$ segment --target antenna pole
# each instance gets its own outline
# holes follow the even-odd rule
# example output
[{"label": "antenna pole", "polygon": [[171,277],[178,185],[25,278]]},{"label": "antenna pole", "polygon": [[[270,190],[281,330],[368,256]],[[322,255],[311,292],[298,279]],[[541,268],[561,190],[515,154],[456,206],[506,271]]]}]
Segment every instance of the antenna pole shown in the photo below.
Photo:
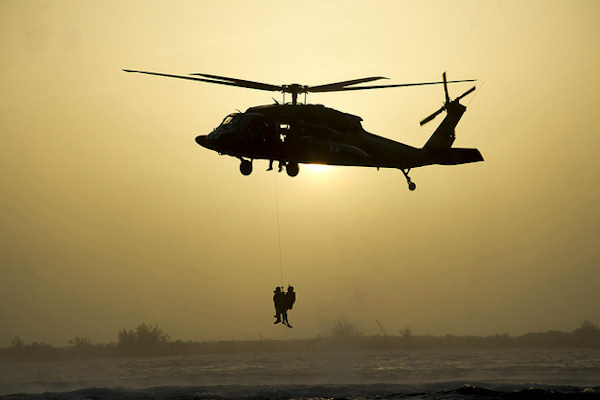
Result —
[{"label": "antenna pole", "polygon": [[378,325],[384,336],[388,336],[387,335],[383,327],[379,322],[378,320],[375,320]]}]

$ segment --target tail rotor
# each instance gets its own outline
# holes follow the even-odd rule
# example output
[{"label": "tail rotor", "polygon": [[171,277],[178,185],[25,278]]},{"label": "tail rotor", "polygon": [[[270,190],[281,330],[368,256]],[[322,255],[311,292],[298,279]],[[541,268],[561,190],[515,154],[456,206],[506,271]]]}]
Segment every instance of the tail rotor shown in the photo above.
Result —
[{"label": "tail rotor", "polygon": [[443,73],[443,82],[445,98],[445,102],[443,106],[421,121],[420,122],[421,127],[432,120],[444,111],[446,111],[451,104],[459,103],[458,101],[475,90],[477,88],[474,86],[453,100],[450,99],[447,86],[446,72]]},{"label": "tail rotor", "polygon": [[471,93],[476,90],[476,87],[474,86],[455,99],[454,101],[458,101],[467,95]]},{"label": "tail rotor", "polygon": [[450,100],[447,85],[446,72],[443,72],[443,84],[445,95],[445,100],[446,104],[450,102]]}]

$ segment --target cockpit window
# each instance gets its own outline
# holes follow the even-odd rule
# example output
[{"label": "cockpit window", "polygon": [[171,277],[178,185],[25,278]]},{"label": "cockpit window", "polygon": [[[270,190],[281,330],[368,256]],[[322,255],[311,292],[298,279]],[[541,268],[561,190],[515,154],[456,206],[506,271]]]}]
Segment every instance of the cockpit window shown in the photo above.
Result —
[{"label": "cockpit window", "polygon": [[239,119],[239,114],[231,114],[227,116],[226,116],[223,121],[222,120],[221,126],[230,126],[235,124]]}]

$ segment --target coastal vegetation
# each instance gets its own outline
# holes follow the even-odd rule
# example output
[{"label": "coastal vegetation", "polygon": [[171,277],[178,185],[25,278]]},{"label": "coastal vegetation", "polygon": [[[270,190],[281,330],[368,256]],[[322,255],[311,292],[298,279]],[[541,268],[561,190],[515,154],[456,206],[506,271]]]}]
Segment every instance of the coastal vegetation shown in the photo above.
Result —
[{"label": "coastal vegetation", "polygon": [[305,339],[275,340],[265,339],[260,340],[198,341],[185,341],[173,338],[156,325],[142,323],[133,329],[123,329],[118,332],[116,343],[94,344],[88,337],[75,337],[64,347],[55,347],[45,343],[36,342],[26,343],[19,337],[14,338],[7,348],[0,348],[0,360],[11,361],[42,361],[47,360],[131,357],[180,356],[186,355],[275,352],[300,352],[350,350],[365,351],[382,350],[389,351],[419,349],[487,349],[532,348],[600,348],[600,328],[590,321],[584,321],[573,332],[551,331],[529,333],[518,336],[511,336],[506,333],[488,336],[424,335],[414,335],[409,328],[402,329],[398,335],[364,335],[347,321],[338,321],[333,326],[329,335]]}]

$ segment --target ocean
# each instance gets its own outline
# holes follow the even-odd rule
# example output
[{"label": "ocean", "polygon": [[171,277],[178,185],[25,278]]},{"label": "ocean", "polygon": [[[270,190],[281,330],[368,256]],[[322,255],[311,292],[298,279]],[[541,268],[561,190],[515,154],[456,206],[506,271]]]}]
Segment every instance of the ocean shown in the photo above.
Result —
[{"label": "ocean", "polygon": [[221,399],[400,399],[456,399],[571,398],[600,399],[600,349],[512,349],[458,350],[346,351],[333,349],[317,353],[251,353],[143,358],[124,358],[46,362],[0,363],[0,399]]}]

